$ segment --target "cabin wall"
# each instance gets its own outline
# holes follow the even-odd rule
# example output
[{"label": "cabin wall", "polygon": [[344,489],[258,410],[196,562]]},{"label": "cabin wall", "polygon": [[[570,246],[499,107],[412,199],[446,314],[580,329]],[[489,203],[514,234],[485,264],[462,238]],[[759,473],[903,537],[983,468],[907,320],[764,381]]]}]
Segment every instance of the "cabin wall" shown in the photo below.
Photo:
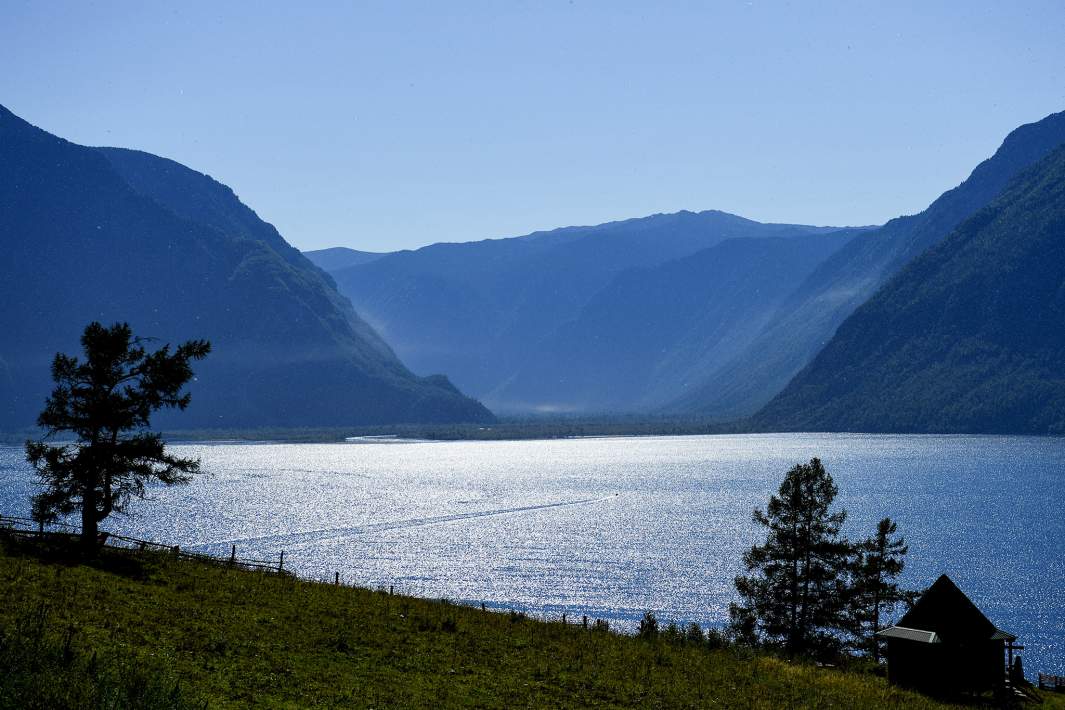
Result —
[{"label": "cabin wall", "polygon": [[1002,642],[981,642],[967,645],[940,643],[930,644],[898,639],[888,639],[888,678],[891,683],[932,693],[979,692],[991,689],[1004,681],[1004,647]]},{"label": "cabin wall", "polygon": [[888,678],[890,683],[901,686],[920,689],[931,688],[941,681],[943,658],[937,651],[937,644],[928,644],[898,639],[889,639],[887,652],[888,664]]}]

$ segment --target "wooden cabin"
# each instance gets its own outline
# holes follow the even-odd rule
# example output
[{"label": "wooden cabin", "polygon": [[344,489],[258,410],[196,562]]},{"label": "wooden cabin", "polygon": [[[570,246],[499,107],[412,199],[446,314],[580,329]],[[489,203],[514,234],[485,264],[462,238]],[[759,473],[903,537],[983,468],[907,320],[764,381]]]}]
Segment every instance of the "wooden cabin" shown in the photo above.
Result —
[{"label": "wooden cabin", "polygon": [[911,610],[902,617],[896,625],[880,631],[877,635],[887,641],[888,678],[891,683],[935,694],[947,694],[967,692],[978,693],[1004,686],[1006,679],[1006,662],[1004,655],[1008,649],[1012,660],[1014,635],[997,628],[947,576],[943,575],[922,595]]}]

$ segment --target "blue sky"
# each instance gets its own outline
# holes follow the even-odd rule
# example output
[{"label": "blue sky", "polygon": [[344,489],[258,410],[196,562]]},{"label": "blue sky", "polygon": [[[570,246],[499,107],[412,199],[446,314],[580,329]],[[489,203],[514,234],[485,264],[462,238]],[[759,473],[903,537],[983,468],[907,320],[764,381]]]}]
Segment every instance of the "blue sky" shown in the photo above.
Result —
[{"label": "blue sky", "polygon": [[0,103],[38,126],[79,143],[139,148],[177,160],[222,180],[300,249],[340,245],[372,250],[408,248],[438,241],[464,241],[684,209],[721,209],[759,220],[830,224],[870,224],[920,210],[992,152],[1010,129],[1065,107],[1065,2],[705,2],[222,3],[48,2],[0,0]]}]

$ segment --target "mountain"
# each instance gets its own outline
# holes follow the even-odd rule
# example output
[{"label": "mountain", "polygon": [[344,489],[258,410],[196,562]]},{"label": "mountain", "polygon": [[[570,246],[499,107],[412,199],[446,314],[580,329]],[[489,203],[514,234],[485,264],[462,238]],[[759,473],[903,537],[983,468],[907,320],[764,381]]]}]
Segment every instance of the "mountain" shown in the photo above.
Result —
[{"label": "mountain", "polygon": [[880,286],[906,264],[946,236],[965,219],[994,199],[1017,174],[1047,155],[1065,141],[1065,111],[1011,131],[994,155],[980,164],[963,183],[939,197],[923,213],[897,218],[843,247],[817,267],[787,301],[780,314],[742,351],[698,386],[669,406],[669,410],[728,418],[751,415],[773,398],[826,345],[842,322],[875,293]]},{"label": "mountain", "polygon": [[[528,363],[549,357],[542,347],[558,328],[575,319],[594,296],[629,268],[654,266],[690,255],[730,239],[781,237],[830,233],[834,229],[789,225],[763,224],[722,212],[710,211],[701,213],[679,212],[588,227],[571,227],[519,237],[454,244],[436,244],[413,251],[395,252],[370,263],[331,271],[340,289],[416,372],[447,371],[462,389],[486,400],[490,406],[511,409],[535,406],[501,399],[502,387]],[[556,373],[562,373],[568,363],[555,361]]]},{"label": "mountain", "polygon": [[185,427],[319,426],[409,422],[488,421],[493,417],[482,405],[460,394],[443,376],[415,377],[337,291],[330,277],[313,265],[223,185],[177,163],[141,152],[78,146],[39,130],[0,107],[0,285],[0,429],[30,426],[50,389],[49,364],[56,351],[77,352],[80,332],[89,321],[129,321],[136,333],[168,342],[207,337],[213,344],[212,356],[198,366],[189,411],[162,417],[160,422]]},{"label": "mountain", "polygon": [[310,261],[323,270],[327,272],[372,262],[386,255],[382,253],[361,251],[343,247],[333,247],[324,249],[307,251],[303,253]]},{"label": "mountain", "polygon": [[822,352],[755,418],[756,426],[776,430],[813,430],[1064,434],[1065,430],[1065,145],[1019,175],[995,201],[971,217],[944,240],[910,264],[846,321]]},{"label": "mountain", "polygon": [[524,403],[526,407],[566,411],[639,411],[659,406],[680,395],[689,383],[702,381],[708,373],[744,347],[776,313],[785,299],[822,260],[855,237],[859,230],[842,230],[826,234],[799,234],[789,237],[730,239],[686,257],[652,267],[626,270],[593,296],[576,317],[555,331],[528,362],[492,397],[507,403]]}]

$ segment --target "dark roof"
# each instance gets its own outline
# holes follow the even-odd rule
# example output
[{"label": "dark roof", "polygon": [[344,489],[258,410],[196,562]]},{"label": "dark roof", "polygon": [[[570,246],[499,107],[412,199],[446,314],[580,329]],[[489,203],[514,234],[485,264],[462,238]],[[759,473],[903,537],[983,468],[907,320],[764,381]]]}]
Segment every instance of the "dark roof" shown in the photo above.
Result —
[{"label": "dark roof", "polygon": [[942,575],[925,592],[910,611],[899,620],[897,626],[910,629],[934,632],[942,641],[953,643],[987,640],[1015,640],[1015,636],[997,628],[946,575]]}]

